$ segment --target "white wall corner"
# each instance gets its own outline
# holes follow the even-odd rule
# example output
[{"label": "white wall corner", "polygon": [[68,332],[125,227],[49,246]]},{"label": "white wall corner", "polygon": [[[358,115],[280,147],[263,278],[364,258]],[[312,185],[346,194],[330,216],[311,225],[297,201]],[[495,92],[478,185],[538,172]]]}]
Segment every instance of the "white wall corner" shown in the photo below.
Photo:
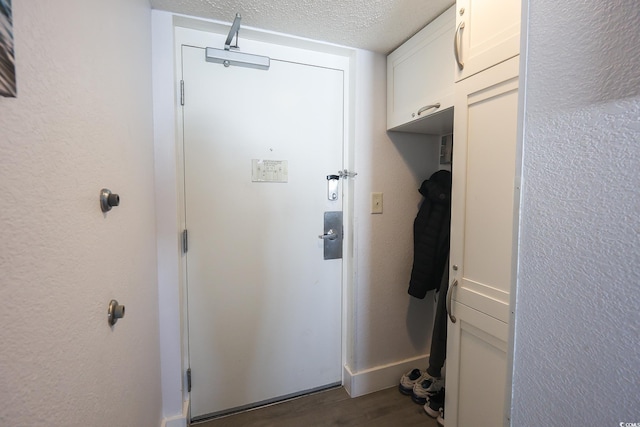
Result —
[{"label": "white wall corner", "polygon": [[368,394],[398,385],[401,376],[412,369],[417,368],[424,369],[428,364],[428,355],[425,355],[371,368],[360,372],[353,373],[348,366],[344,365],[344,387],[348,394],[353,398]]},{"label": "white wall corner", "polygon": [[187,427],[190,425],[189,418],[190,400],[185,400],[183,404],[182,414],[170,417],[166,417],[162,420],[161,427]]}]

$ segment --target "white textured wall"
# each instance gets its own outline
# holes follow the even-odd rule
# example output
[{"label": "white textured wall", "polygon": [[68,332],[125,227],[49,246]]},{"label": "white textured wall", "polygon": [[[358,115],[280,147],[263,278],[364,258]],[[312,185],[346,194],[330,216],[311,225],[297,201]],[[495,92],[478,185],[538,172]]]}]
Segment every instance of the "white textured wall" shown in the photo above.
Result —
[{"label": "white textured wall", "polygon": [[528,41],[522,206],[516,319],[512,422],[513,426],[564,425],[619,426],[621,422],[640,423],[640,352],[638,347],[640,332],[640,74],[640,33],[637,27],[640,17],[640,4],[635,0],[537,0],[530,2]]},{"label": "white textured wall", "polygon": [[[18,84],[18,99],[0,98],[0,190],[3,200],[0,213],[0,299],[4,308],[0,312],[0,426],[159,426],[161,415],[153,167],[150,14],[148,0],[75,0],[59,1],[13,0]],[[104,216],[99,208],[98,195],[103,186],[121,194],[121,205]],[[107,325],[107,305],[113,297],[126,306],[126,316],[112,329]]]},{"label": "white textured wall", "polygon": [[[355,337],[352,372],[356,373],[387,364],[395,363],[428,353],[434,313],[433,291],[423,301],[410,297],[407,292],[413,258],[413,223],[422,197],[417,191],[422,181],[438,169],[439,142],[437,137],[398,133],[386,134],[386,56],[359,50],[357,56],[355,127],[355,169],[358,173],[355,182],[355,246],[356,280],[354,292]],[[371,214],[370,192],[383,192],[383,214]]]}]

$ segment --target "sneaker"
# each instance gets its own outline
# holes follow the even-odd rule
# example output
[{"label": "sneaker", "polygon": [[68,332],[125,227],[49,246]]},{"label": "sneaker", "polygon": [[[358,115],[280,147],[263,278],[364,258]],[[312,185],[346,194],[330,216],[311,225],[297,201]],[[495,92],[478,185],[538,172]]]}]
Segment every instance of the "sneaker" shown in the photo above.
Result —
[{"label": "sneaker", "polygon": [[433,418],[437,418],[441,416],[444,421],[444,407],[445,389],[443,388],[434,395],[430,396],[428,400],[424,405],[424,409],[427,414]]},{"label": "sneaker", "polygon": [[411,395],[414,386],[422,377],[424,375],[423,372],[418,369],[414,369],[407,373],[402,375],[399,385],[399,391],[403,394],[407,395]]},{"label": "sneaker", "polygon": [[413,388],[412,393],[412,398],[414,402],[424,405],[429,397],[434,395],[442,389],[444,385],[444,379],[441,377],[436,378],[429,375],[425,372],[419,381],[417,381]]}]

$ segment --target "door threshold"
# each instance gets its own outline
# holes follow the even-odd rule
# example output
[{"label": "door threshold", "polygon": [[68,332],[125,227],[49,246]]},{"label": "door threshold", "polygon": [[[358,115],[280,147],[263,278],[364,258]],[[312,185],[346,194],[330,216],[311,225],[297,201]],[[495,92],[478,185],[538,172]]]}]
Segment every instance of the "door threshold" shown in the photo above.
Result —
[{"label": "door threshold", "polygon": [[213,420],[222,418],[271,406],[309,396],[342,387],[342,383],[334,383],[290,394],[258,402],[229,409],[195,417],[191,421],[191,425],[195,425]]}]

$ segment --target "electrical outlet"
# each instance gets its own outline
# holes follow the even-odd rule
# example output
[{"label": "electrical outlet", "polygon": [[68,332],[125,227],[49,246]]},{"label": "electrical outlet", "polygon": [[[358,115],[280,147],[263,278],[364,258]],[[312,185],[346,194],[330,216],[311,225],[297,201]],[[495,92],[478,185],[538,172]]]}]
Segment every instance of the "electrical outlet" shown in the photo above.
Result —
[{"label": "electrical outlet", "polygon": [[371,213],[374,214],[382,214],[383,212],[383,193],[379,192],[374,192],[376,193],[371,193]]}]

